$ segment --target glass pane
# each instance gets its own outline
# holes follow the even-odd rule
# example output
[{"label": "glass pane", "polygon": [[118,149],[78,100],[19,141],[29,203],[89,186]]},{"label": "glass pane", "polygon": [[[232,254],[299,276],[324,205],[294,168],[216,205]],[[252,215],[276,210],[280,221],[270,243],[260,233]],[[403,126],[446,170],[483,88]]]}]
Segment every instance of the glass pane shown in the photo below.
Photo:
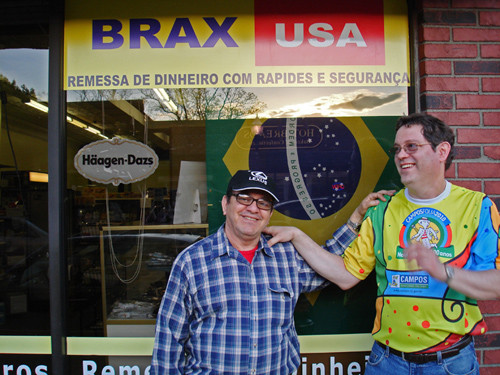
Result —
[{"label": "glass pane", "polygon": [[49,307],[47,185],[48,172],[47,149],[47,129],[48,51],[31,49],[9,49],[0,51],[0,81],[2,97],[1,112],[0,157],[0,334],[13,335],[49,335]]},{"label": "glass pane", "polygon": [[[383,116],[397,116],[407,111],[407,87],[376,87],[312,88],[295,88],[154,89],[83,91],[68,91],[67,117],[68,153],[68,189],[71,199],[70,237],[68,242],[70,275],[69,303],[70,335],[120,336],[133,331],[135,336],[152,336],[159,302],[164,291],[173,259],[180,251],[198,238],[216,230],[223,221],[220,204],[229,176],[230,163],[250,147],[257,148],[261,156],[267,153],[270,145],[285,142],[283,127],[287,119],[298,118],[298,126],[315,142],[322,142],[331,136],[317,129],[338,126],[337,137],[342,138],[349,120],[363,118],[363,123],[371,132],[357,129],[358,125],[348,125],[358,141],[365,137],[391,138],[393,125],[378,124]],[[107,158],[96,152],[87,155],[85,172],[73,164],[81,150],[97,145],[108,144],[103,150],[109,152],[114,138],[146,145],[157,155],[158,163],[155,172],[143,180],[115,184],[84,173],[100,175],[120,169],[119,158]],[[348,171],[354,160],[360,161],[362,151],[352,160],[349,149],[336,150],[333,143],[322,151],[321,158],[341,159],[346,163],[330,174],[339,190],[356,176]],[[306,299],[302,299],[296,313],[297,328],[303,334],[314,333],[311,316],[319,323],[323,317],[314,316]],[[281,224],[294,224],[294,201],[285,198],[275,209]],[[269,154],[262,167],[274,168],[275,163],[287,163],[282,154]],[[353,195],[340,197],[331,210],[340,210]],[[355,310],[348,312],[354,316],[366,316],[366,311],[353,304]],[[121,165],[138,159],[125,152]],[[338,299],[338,291],[330,291],[325,294],[330,301]],[[371,329],[372,319],[366,319],[366,327],[356,324],[363,332]],[[315,176],[309,176],[306,182],[311,185]],[[213,165],[223,165],[221,174]],[[239,147],[231,157],[233,145]],[[323,232],[331,233],[331,228],[322,228]],[[286,179],[276,172],[274,178]],[[249,133],[242,132],[247,123]],[[249,147],[247,138],[254,139]],[[344,327],[329,327],[337,331]]]}]

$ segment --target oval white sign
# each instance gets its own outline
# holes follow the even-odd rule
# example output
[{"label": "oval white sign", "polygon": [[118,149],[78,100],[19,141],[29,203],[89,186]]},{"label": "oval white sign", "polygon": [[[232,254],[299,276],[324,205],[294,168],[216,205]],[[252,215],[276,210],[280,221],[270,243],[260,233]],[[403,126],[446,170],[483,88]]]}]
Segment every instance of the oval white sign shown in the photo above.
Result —
[{"label": "oval white sign", "polygon": [[114,139],[97,141],[89,144],[79,150],[74,159],[74,164],[79,173],[85,177],[93,181],[106,184],[111,183],[116,186],[121,183],[128,184],[142,180],[153,174],[158,165],[159,159],[153,149],[146,145],[140,142],[125,139],[113,138]]}]

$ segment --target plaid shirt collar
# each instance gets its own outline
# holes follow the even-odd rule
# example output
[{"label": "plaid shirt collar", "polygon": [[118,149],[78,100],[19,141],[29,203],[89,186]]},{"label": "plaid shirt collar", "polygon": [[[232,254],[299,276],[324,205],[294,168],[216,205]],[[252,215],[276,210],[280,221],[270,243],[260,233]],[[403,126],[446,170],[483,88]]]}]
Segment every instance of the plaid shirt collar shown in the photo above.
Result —
[{"label": "plaid shirt collar", "polygon": [[[212,243],[212,251],[211,258],[212,260],[218,257],[226,255],[234,258],[238,252],[232,245],[229,241],[225,233],[225,224],[223,224],[218,230],[213,238]],[[261,250],[266,255],[272,257],[276,257],[272,248],[268,246],[266,238],[261,234],[257,251]]]}]

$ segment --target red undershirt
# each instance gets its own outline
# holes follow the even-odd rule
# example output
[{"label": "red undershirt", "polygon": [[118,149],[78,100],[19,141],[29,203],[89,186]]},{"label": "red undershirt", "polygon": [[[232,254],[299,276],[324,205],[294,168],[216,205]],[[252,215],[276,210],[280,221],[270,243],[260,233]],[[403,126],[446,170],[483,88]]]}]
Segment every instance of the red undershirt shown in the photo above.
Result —
[{"label": "red undershirt", "polygon": [[258,247],[258,244],[254,249],[250,250],[244,250],[246,251],[239,250],[239,251],[245,258],[251,264],[254,257],[256,251]]}]

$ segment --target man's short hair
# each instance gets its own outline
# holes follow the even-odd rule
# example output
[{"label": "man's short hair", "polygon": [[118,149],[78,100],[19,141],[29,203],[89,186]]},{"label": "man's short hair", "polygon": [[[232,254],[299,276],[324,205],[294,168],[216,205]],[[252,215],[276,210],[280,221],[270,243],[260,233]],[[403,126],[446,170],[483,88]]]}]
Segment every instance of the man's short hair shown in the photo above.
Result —
[{"label": "man's short hair", "polygon": [[451,148],[445,164],[445,171],[450,167],[455,155],[455,150],[454,145],[455,141],[455,137],[452,129],[441,120],[433,116],[423,113],[415,113],[407,116],[403,116],[399,118],[396,124],[396,133],[402,126],[409,127],[416,125],[422,125],[424,138],[429,142],[435,151],[438,145],[443,142],[447,142],[450,144]]}]

